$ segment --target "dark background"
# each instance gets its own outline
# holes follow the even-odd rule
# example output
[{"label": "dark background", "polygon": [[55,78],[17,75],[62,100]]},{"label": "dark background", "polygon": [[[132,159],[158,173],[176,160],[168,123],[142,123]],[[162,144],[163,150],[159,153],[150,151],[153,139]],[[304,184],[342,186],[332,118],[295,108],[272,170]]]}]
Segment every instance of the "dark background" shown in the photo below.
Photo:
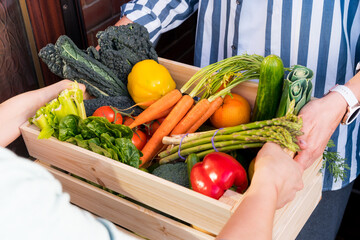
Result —
[{"label": "dark background", "polygon": [[[38,51],[48,43],[54,43],[60,35],[67,34],[80,48],[84,49],[88,46],[97,45],[95,36],[98,31],[102,30],[118,21],[120,14],[120,7],[127,0],[60,0],[56,1],[40,0],[9,0],[0,2],[0,103],[15,95],[44,86],[51,84],[60,79],[52,74],[36,55]],[[165,58],[193,65],[196,15],[193,15],[179,27],[162,35],[156,46],[156,50],[159,56]],[[336,240],[351,239],[360,239],[360,232],[357,228],[360,224],[360,178],[355,183],[338,236]],[[23,157],[30,157],[21,137],[7,147]]]}]

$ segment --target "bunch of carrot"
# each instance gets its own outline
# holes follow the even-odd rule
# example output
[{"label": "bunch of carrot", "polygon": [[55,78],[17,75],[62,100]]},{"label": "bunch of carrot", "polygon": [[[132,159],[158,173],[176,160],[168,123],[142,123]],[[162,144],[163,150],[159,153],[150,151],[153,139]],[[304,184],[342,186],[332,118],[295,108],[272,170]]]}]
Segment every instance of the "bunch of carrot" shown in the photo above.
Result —
[{"label": "bunch of carrot", "polygon": [[184,95],[177,89],[171,91],[155,102],[147,108],[139,115],[138,115],[134,121],[129,127],[133,128],[140,125],[158,118],[166,111],[171,108],[171,110],[159,127],[148,141],[142,150],[143,155],[141,158],[142,162],[140,167],[146,167],[150,164],[150,160],[163,148],[162,140],[164,136],[194,132],[220,107],[223,101],[223,97],[219,97],[210,103],[206,98],[199,101],[194,105],[194,98],[186,94]]},{"label": "bunch of carrot", "polygon": [[[223,97],[230,92],[233,87],[246,80],[258,78],[259,74],[260,65],[263,58],[257,55],[249,55],[245,54],[225,59],[201,69],[179,90],[176,89],[171,91],[145,109],[135,120],[129,127],[133,128],[145,123],[156,119],[168,112],[168,114],[159,127],[148,141],[142,150],[143,155],[141,158],[142,162],[140,167],[148,167],[150,162],[163,147],[162,138],[171,135],[176,135],[195,132],[223,103]],[[201,100],[195,103],[194,97],[202,94]],[[190,87],[195,84],[195,86],[189,94],[184,94]],[[225,80],[227,85],[219,92],[219,88],[224,85]],[[233,76],[229,82],[229,75]]]}]

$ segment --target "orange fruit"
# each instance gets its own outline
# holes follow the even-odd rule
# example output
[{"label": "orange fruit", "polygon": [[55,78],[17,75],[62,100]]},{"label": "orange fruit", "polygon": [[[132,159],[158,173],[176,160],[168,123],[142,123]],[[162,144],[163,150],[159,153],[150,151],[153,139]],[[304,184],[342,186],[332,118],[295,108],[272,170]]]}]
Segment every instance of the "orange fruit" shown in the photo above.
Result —
[{"label": "orange fruit", "polygon": [[216,110],[214,114],[210,117],[210,121],[213,126],[217,128],[229,127],[238,125],[250,122],[251,108],[249,102],[243,97],[237,94],[231,93],[232,96],[228,95],[225,96],[223,104],[220,108]]}]

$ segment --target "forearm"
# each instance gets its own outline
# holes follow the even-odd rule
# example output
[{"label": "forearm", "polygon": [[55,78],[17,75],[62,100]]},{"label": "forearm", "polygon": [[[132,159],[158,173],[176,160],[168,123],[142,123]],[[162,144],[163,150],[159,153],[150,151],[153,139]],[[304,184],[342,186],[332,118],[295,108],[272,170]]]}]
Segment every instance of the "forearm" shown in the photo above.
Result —
[{"label": "forearm", "polygon": [[344,85],[351,89],[354,94],[360,103],[360,72],[358,72],[355,76],[348,81],[348,82]]},{"label": "forearm", "polygon": [[0,130],[1,134],[0,139],[0,146],[5,147],[13,141],[20,136],[20,131],[19,127],[31,117],[34,115],[37,110],[51,100],[57,97],[57,96],[61,91],[69,86],[69,81],[60,81],[60,82],[43,88],[32,91],[26,92],[11,98],[4,102],[0,104]]},{"label": "forearm", "polygon": [[264,185],[262,186],[259,184],[253,183],[246,192],[241,203],[238,208],[231,217],[216,239],[222,240],[243,239],[259,240],[270,239],[272,238],[272,232],[273,220],[276,208],[276,204],[277,200],[276,191],[274,188],[268,188]]}]

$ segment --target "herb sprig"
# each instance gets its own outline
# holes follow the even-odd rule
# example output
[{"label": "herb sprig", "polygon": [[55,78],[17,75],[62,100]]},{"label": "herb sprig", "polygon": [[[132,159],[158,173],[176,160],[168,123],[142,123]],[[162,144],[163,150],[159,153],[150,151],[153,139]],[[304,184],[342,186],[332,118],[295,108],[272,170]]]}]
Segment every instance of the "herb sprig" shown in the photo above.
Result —
[{"label": "herb sprig", "polygon": [[350,170],[350,167],[345,163],[346,159],[341,157],[338,152],[333,152],[329,150],[330,148],[335,147],[334,141],[330,139],[325,150],[324,149],[323,157],[324,161],[323,162],[322,169],[323,169],[327,168],[332,175],[335,180],[335,182],[339,180],[340,179],[343,181],[346,177],[346,170]]}]

